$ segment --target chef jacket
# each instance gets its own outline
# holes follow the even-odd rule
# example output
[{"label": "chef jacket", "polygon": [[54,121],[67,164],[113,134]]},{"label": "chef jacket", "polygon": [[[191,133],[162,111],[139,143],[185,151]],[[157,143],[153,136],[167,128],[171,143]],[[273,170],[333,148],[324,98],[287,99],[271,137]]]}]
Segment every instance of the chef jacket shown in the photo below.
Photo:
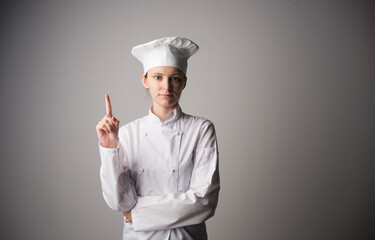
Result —
[{"label": "chef jacket", "polygon": [[152,106],[148,115],[123,126],[119,129],[119,143],[117,148],[105,148],[99,145],[101,160],[100,174],[104,199],[111,209],[122,212],[131,210],[132,222],[124,223],[123,234],[123,240],[154,239],[160,240],[167,239],[207,239],[205,220],[213,216],[217,205],[219,189],[218,153],[216,137],[214,126],[209,120],[199,117],[188,115],[182,112],[179,105],[171,113],[161,120],[152,113]]}]

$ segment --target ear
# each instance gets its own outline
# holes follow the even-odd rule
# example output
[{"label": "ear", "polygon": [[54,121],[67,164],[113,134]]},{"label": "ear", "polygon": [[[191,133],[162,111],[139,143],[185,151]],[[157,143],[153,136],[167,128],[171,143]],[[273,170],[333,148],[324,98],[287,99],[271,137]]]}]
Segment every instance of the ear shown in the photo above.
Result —
[{"label": "ear", "polygon": [[147,89],[150,88],[148,86],[147,79],[144,74],[143,76],[142,74],[142,82],[143,86]]}]

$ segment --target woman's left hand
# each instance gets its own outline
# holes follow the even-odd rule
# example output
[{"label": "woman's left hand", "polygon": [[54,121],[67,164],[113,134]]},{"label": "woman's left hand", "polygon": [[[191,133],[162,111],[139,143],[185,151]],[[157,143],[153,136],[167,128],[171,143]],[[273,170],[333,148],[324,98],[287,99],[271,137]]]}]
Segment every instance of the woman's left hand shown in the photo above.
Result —
[{"label": "woman's left hand", "polygon": [[131,211],[126,211],[128,212],[123,212],[123,214],[125,217],[125,223],[133,222],[132,221]]}]

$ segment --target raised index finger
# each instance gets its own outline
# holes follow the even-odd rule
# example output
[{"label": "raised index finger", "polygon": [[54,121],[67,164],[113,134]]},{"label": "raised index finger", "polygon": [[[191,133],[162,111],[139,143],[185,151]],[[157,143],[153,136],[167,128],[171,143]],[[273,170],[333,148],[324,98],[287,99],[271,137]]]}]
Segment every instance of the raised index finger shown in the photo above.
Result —
[{"label": "raised index finger", "polygon": [[112,117],[112,111],[110,99],[108,94],[105,94],[106,106],[106,110],[107,116]]}]

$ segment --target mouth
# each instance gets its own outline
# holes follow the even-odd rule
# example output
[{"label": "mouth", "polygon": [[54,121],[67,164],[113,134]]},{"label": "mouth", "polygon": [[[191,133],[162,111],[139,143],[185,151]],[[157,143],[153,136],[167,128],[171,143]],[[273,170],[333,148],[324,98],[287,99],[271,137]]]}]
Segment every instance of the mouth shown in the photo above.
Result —
[{"label": "mouth", "polygon": [[159,94],[161,97],[166,98],[170,98],[174,96],[173,94]]}]

